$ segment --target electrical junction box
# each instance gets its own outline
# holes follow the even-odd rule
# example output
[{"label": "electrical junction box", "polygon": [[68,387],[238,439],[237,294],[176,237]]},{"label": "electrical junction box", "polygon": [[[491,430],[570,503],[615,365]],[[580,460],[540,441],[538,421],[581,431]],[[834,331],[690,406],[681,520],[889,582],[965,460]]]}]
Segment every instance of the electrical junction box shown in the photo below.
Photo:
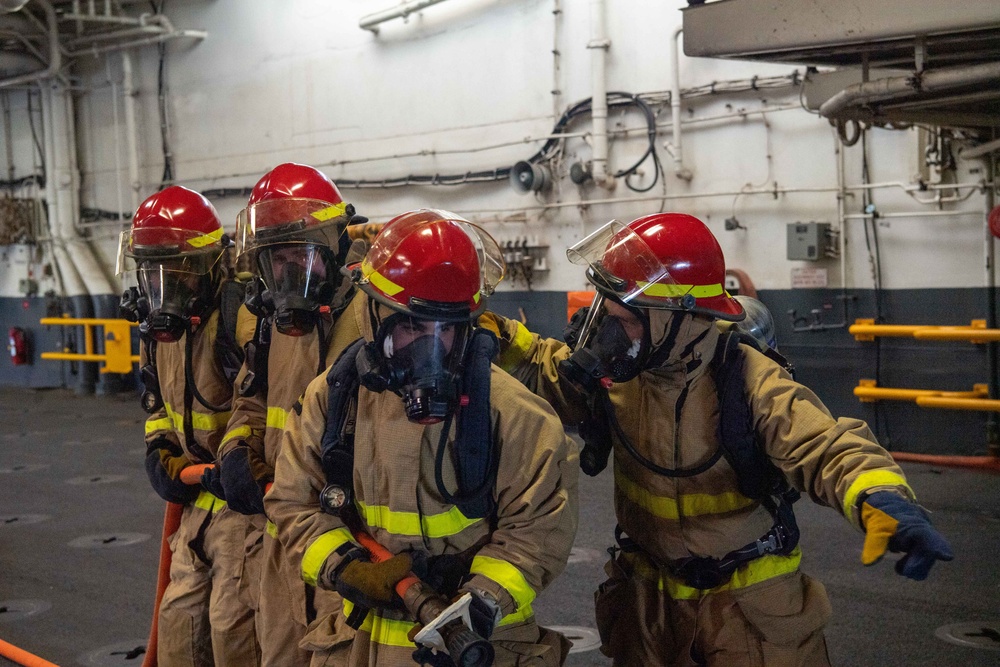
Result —
[{"label": "electrical junction box", "polygon": [[831,224],[827,223],[807,222],[809,223],[796,222],[787,225],[787,260],[803,260],[816,261],[827,255],[826,251],[829,244]]}]

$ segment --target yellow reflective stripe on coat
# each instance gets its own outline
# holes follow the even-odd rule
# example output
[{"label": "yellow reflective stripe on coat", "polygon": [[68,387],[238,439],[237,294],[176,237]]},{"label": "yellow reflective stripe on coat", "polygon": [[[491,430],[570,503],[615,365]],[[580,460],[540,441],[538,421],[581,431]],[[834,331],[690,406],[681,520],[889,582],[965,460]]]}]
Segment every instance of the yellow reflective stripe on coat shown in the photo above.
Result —
[{"label": "yellow reflective stripe on coat", "polygon": [[352,541],[352,536],[348,528],[338,528],[322,534],[313,541],[305,551],[302,558],[301,571],[303,580],[308,584],[316,587],[321,570],[329,555],[346,543]]},{"label": "yellow reflective stripe on coat", "polygon": [[504,587],[513,599],[516,605],[516,611],[506,616],[501,620],[500,625],[506,625],[526,620],[532,616],[531,604],[536,596],[536,592],[526,580],[522,572],[515,566],[505,561],[491,557],[476,555],[473,560],[470,570],[470,574],[479,574],[486,577]]},{"label": "yellow reflective stripe on coat", "polygon": [[403,287],[393,282],[374,269],[367,261],[362,261],[362,274],[368,281],[386,295],[393,296],[404,290]]},{"label": "yellow reflective stripe on coat", "polygon": [[266,425],[268,428],[272,428],[284,430],[290,412],[277,407],[267,407]]},{"label": "yellow reflective stripe on coat", "polygon": [[394,511],[386,506],[367,505],[357,500],[358,508],[367,525],[383,529],[395,535],[418,536],[423,535],[430,538],[439,538],[452,536],[481,521],[481,518],[467,518],[455,505],[446,512],[432,515],[413,512]]},{"label": "yellow reflective stripe on coat", "polygon": [[220,228],[212,232],[189,239],[187,243],[197,248],[201,248],[203,247],[219,241],[225,231],[220,227]]},{"label": "yellow reflective stripe on coat", "polygon": [[194,506],[204,510],[216,513],[226,506],[226,501],[221,499],[207,491],[202,490],[194,502]]},{"label": "yellow reflective stripe on coat", "polygon": [[770,579],[797,571],[801,560],[801,549],[797,547],[788,556],[766,555],[756,559],[738,568],[726,583],[711,589],[698,589],[687,586],[678,579],[668,575],[663,575],[643,557],[627,553],[621,554],[628,560],[636,574],[650,581],[657,581],[659,590],[666,592],[674,600],[695,600],[718,592],[737,590],[761,583]]},{"label": "yellow reflective stripe on coat", "polygon": [[267,519],[265,526],[265,530],[268,535],[272,538],[277,539],[278,533],[277,527],[274,523]]},{"label": "yellow reflective stripe on coat", "polygon": [[638,285],[645,294],[655,297],[663,297],[667,298],[676,297],[680,297],[690,294],[697,298],[706,298],[720,296],[726,293],[722,284],[696,285],[688,285],[672,283],[649,283],[638,281]]},{"label": "yellow reflective stripe on coat", "polygon": [[145,422],[145,434],[147,435],[153,432],[163,430],[172,430],[173,426],[173,423],[169,417],[159,418],[154,420],[150,419]]},{"label": "yellow reflective stripe on coat", "polygon": [[915,495],[903,476],[891,470],[872,470],[861,473],[850,485],[844,497],[843,511],[845,516],[854,521],[855,525],[860,525],[860,518],[857,514],[857,509],[856,505],[858,497],[865,491],[873,487],[886,486],[902,486],[910,493],[911,498],[915,499]]},{"label": "yellow reflective stripe on coat", "polygon": [[[409,633],[418,624],[409,621],[386,619],[373,612],[369,612],[359,629],[360,632],[364,632],[370,634],[370,641],[376,644],[399,647],[414,648],[415,644],[408,638]],[[355,606],[350,600],[343,599],[343,612],[345,617],[349,617]]]},{"label": "yellow reflective stripe on coat", "polygon": [[[204,413],[192,411],[191,415],[192,425],[195,429],[206,431],[213,431],[225,427],[228,423],[231,413],[230,411],[214,413]],[[165,403],[164,408],[172,421],[174,429],[180,433],[184,433],[184,417],[183,412],[178,412],[173,409],[171,405]]]},{"label": "yellow reflective stripe on coat", "polygon": [[253,435],[253,429],[248,426],[240,426],[228,431],[223,437],[223,442],[227,442],[231,440],[240,439],[245,440]]},{"label": "yellow reflective stripe on coat", "polygon": [[310,216],[319,221],[324,222],[331,219],[345,215],[347,204],[345,203],[340,203],[321,209],[310,214]]},{"label": "yellow reflective stripe on coat", "polygon": [[728,492],[716,495],[704,494],[685,494],[676,499],[652,494],[628,478],[620,470],[615,469],[615,484],[629,500],[656,517],[677,521],[682,516],[691,517],[726,513],[754,505],[754,501],[737,492]]}]

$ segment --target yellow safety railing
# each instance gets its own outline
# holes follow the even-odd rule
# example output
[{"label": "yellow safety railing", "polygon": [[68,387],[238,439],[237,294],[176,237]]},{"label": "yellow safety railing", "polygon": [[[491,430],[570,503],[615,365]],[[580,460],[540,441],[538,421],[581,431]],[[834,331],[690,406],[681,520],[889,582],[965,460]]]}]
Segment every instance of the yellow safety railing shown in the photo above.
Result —
[{"label": "yellow safety railing", "polygon": [[[100,373],[113,373],[126,374],[132,372],[132,364],[139,361],[139,355],[132,354],[130,328],[138,325],[122,319],[52,317],[40,319],[40,325],[81,326],[85,327],[84,338],[84,353],[78,353],[65,349],[61,352],[43,352],[39,355],[42,359],[90,362],[103,362]],[[94,327],[103,327],[104,353],[100,355],[94,351]]]},{"label": "yellow safety railing", "polygon": [[849,332],[859,341],[872,341],[877,337],[910,337],[920,340],[955,341],[969,341],[975,343],[1000,342],[1000,329],[986,329],[986,320],[972,320],[970,325],[941,326],[925,325],[885,325],[875,324],[873,319],[857,319],[854,325],[849,327]]}]

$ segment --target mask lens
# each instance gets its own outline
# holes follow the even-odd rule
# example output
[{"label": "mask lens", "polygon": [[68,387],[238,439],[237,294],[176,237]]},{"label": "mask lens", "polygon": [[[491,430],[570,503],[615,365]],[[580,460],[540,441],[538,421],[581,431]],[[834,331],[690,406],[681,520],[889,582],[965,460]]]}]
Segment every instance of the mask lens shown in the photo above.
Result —
[{"label": "mask lens", "polygon": [[434,423],[441,420],[456,409],[460,391],[459,369],[469,328],[467,324],[424,320],[397,314],[386,320],[379,348],[385,359],[390,378],[389,387],[403,398],[408,418],[419,423]]}]

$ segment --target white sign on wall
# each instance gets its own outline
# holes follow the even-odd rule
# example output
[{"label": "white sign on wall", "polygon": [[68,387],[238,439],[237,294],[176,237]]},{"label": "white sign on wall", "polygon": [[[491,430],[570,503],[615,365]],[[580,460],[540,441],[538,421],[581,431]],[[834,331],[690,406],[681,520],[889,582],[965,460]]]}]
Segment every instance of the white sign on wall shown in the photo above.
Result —
[{"label": "white sign on wall", "polygon": [[826,268],[812,267],[797,267],[791,269],[791,286],[793,289],[798,288],[823,288],[827,287],[828,281],[828,273]]}]

